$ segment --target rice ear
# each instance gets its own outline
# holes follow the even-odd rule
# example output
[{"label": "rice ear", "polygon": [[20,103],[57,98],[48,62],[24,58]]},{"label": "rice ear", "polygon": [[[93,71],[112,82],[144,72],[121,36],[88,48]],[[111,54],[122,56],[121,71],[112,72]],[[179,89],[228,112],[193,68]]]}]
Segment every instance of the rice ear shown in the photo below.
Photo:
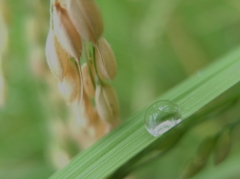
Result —
[{"label": "rice ear", "polygon": [[[84,148],[88,147],[118,124],[118,120],[119,108],[117,96],[115,91],[109,84],[104,84],[104,80],[108,79],[112,80],[116,74],[116,60],[113,52],[110,46],[105,39],[101,39],[103,32],[103,23],[100,11],[94,0],[51,0],[51,17],[50,25],[51,25],[46,47],[46,54],[48,63],[52,73],[59,81],[58,86],[61,93],[69,105],[71,111],[69,115],[73,115],[67,121],[67,131],[69,135],[79,147]],[[57,146],[52,161],[61,162],[55,158],[60,156],[65,165],[72,157],[72,153],[68,153],[66,146],[69,139],[59,134],[60,139],[57,144],[63,142],[64,146]],[[85,56],[88,63],[81,66],[80,61],[82,50],[85,50]],[[97,54],[98,62],[95,61]],[[97,67],[100,74],[97,73]]]},{"label": "rice ear", "polygon": [[54,31],[62,47],[66,50],[68,54],[76,60],[78,61],[80,59],[82,48],[82,42],[80,37],[74,26],[71,21],[67,12],[59,3],[54,4],[53,17]]},{"label": "rice ear", "polygon": [[92,0],[68,0],[67,3],[67,10],[69,14],[70,18],[77,30],[81,37],[85,40],[90,41],[94,44],[96,44],[99,38],[102,36],[103,32],[103,23],[101,13],[98,7],[94,1]]},{"label": "rice ear", "polygon": [[108,43],[104,38],[102,38],[98,41],[97,48],[97,49],[95,53],[96,55],[96,65],[98,73],[101,79],[107,79],[112,80],[115,78],[117,71],[117,65],[115,56],[113,51],[111,47]]}]

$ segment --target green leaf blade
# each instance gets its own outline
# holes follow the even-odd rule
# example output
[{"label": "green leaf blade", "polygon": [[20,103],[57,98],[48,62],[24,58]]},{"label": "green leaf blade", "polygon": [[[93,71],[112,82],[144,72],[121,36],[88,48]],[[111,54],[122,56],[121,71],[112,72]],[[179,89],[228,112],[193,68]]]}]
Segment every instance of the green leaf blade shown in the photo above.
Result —
[{"label": "green leaf blade", "polygon": [[[50,179],[81,178],[105,178],[132,158],[148,147],[152,144],[159,141],[162,136],[155,138],[150,135],[145,129],[143,120],[145,109],[140,112],[125,122],[120,126],[95,144],[87,150],[77,156],[64,168],[54,174]],[[198,73],[159,98],[158,100],[163,99],[173,100],[175,102],[179,105],[182,111],[182,120],[186,119],[225,91],[240,81],[240,50],[238,49],[222,59],[211,65],[199,74]]]}]

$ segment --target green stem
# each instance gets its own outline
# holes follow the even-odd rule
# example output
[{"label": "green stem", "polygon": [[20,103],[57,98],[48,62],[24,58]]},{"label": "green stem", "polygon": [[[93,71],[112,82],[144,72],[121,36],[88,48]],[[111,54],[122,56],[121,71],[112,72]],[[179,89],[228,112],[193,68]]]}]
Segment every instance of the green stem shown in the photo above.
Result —
[{"label": "green stem", "polygon": [[88,66],[88,68],[91,80],[92,83],[95,91],[96,88],[96,84],[95,80],[93,76],[93,73],[91,67],[90,60],[94,59],[93,58],[93,53],[90,49],[91,48],[86,48],[90,50],[88,50],[88,57],[87,55],[86,59]]},{"label": "green stem", "polygon": [[101,85],[105,83],[100,79],[100,77],[99,73],[97,69],[96,58],[96,46],[95,48],[92,44],[93,56],[93,58],[95,70],[96,72],[97,84],[103,86]]}]

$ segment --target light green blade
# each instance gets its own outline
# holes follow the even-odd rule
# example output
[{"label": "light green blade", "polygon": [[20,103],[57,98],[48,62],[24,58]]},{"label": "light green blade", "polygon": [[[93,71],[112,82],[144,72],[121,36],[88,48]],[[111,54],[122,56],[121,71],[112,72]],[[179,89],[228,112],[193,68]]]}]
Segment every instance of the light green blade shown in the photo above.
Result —
[{"label": "light green blade", "polygon": [[[143,120],[145,109],[144,109],[125,122],[115,130],[110,133],[87,150],[77,156],[64,168],[54,174],[50,179],[56,179],[77,178],[81,179],[85,178],[96,179],[105,178],[111,174],[117,169],[126,163],[130,159],[155,142],[159,142],[159,139],[163,137],[164,135],[157,138],[152,137],[145,129]],[[214,63],[204,70],[198,73],[159,98],[160,99],[165,99],[172,100],[178,104],[182,111],[182,119],[186,119],[222,93],[240,81],[240,49],[237,50]]]}]

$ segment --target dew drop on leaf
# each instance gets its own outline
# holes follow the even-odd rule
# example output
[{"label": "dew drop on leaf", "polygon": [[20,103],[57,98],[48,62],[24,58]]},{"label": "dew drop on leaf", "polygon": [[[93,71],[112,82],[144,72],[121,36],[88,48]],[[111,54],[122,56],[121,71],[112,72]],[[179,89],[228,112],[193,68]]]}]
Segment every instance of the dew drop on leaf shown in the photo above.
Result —
[{"label": "dew drop on leaf", "polygon": [[181,122],[181,111],[178,105],[171,101],[167,100],[161,100],[151,105],[147,110],[145,114],[144,120],[146,129],[147,129],[150,134],[156,137],[161,135],[166,132],[173,127]]}]

